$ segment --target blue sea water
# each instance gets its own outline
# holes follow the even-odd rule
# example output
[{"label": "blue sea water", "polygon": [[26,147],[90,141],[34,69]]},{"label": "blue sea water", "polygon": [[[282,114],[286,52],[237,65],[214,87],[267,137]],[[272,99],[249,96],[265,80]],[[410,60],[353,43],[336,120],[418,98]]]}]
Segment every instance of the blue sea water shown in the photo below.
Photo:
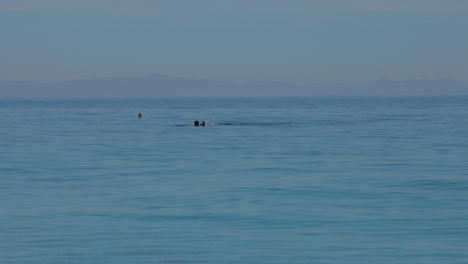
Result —
[{"label": "blue sea water", "polygon": [[[256,263],[398,263],[427,264],[468,263],[468,97],[352,97],[346,98],[284,98],[81,100],[0,100],[0,263],[104,263]],[[217,125],[203,127],[190,126],[194,120],[208,120]],[[141,111],[143,119],[136,118]]]}]

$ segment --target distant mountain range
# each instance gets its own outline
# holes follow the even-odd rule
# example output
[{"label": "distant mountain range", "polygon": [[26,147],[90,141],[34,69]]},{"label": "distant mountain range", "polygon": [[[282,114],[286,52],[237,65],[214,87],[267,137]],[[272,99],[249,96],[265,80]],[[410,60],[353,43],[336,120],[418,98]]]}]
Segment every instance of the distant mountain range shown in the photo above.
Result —
[{"label": "distant mountain range", "polygon": [[153,98],[176,97],[247,97],[272,96],[276,97],[291,96],[394,96],[417,95],[468,95],[468,84],[452,79],[445,79],[429,80],[425,79],[402,81],[395,81],[386,79],[362,83],[338,83],[334,84],[314,83],[299,84],[288,82],[254,82],[242,84],[221,81],[174,77],[156,74],[140,77],[97,78],[68,81],[44,83],[24,81],[0,81],[0,98],[130,98]]}]

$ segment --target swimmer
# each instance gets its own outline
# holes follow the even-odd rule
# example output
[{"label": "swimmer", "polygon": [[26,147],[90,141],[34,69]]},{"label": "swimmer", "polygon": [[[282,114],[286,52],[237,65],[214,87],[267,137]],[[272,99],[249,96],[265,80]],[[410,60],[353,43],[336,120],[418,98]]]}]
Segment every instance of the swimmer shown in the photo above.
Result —
[{"label": "swimmer", "polygon": [[198,120],[194,121],[194,126],[198,127],[200,124]]},{"label": "swimmer", "polygon": [[138,118],[142,118],[143,116],[140,112],[138,115]]},{"label": "swimmer", "polygon": [[206,123],[204,119],[200,125],[202,126],[206,126]]}]

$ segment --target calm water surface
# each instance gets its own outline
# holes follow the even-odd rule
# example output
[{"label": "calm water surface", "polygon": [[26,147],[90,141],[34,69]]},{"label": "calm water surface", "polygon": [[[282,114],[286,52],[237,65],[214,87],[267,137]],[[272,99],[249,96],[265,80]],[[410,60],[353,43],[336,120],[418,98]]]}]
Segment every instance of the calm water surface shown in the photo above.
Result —
[{"label": "calm water surface", "polygon": [[[207,99],[97,100],[0,100],[0,263],[15,263],[218,263],[399,263],[468,263],[468,97],[448,97],[368,98]],[[218,125],[203,127],[190,126],[194,120],[208,120]],[[143,119],[136,118],[140,111]]]}]

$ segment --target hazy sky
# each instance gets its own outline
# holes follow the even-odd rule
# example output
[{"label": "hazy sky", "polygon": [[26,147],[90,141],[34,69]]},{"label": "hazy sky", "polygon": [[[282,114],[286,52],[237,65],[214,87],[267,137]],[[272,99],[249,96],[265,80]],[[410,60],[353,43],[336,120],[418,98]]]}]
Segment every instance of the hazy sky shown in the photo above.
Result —
[{"label": "hazy sky", "polygon": [[192,77],[242,82],[263,80],[268,81],[281,80],[299,82],[347,82],[368,81],[382,78],[403,79],[451,77],[468,82],[468,0],[252,0],[7,0],[0,0],[0,80],[29,80],[48,81],[95,77],[129,76],[159,73],[183,77]]}]

